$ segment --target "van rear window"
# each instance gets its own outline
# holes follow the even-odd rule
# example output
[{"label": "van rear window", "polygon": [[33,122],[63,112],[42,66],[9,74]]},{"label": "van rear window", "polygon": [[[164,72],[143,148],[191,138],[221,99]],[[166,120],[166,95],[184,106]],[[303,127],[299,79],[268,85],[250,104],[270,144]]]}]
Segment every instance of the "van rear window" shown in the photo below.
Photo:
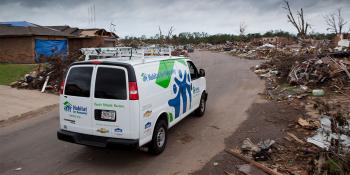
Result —
[{"label": "van rear window", "polygon": [[117,99],[126,100],[127,98],[126,82],[126,78],[125,71],[121,69],[111,68],[99,67],[97,71],[96,79],[95,92],[95,98],[113,99]]},{"label": "van rear window", "polygon": [[93,67],[73,67],[69,72],[69,74],[66,82],[65,91],[65,95],[77,96],[84,97],[90,97],[91,75],[92,76]]}]

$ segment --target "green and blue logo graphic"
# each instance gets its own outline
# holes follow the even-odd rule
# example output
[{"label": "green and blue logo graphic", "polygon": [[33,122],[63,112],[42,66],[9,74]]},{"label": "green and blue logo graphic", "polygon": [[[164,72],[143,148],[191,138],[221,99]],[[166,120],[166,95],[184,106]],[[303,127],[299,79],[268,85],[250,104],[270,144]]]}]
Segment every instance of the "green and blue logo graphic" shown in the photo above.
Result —
[{"label": "green and blue logo graphic", "polygon": [[168,88],[172,79],[173,74],[175,83],[172,88],[173,94],[176,96],[168,101],[168,105],[175,109],[175,116],[171,113],[168,114],[168,118],[170,122],[180,116],[180,112],[181,102],[182,100],[182,113],[186,113],[188,101],[189,98],[189,104],[191,109],[192,98],[190,74],[185,71],[183,73],[180,69],[178,73],[179,77],[174,77],[176,76],[176,72],[174,68],[175,63],[179,63],[187,67],[187,62],[183,59],[177,60],[164,60],[160,61],[159,67],[157,73],[149,73],[151,74],[142,73],[141,75],[143,82],[155,80],[156,84],[163,88]]},{"label": "green and blue logo graphic", "polygon": [[188,74],[185,70],[183,74],[180,69],[179,71],[179,78],[176,78],[175,76],[175,83],[173,86],[173,92],[175,95],[175,97],[174,98],[169,100],[168,102],[169,106],[172,106],[175,110],[175,118],[179,117],[180,113],[180,99],[182,99],[182,109],[183,109],[182,113],[184,113],[186,112],[187,104],[187,93],[189,98],[190,103],[190,107],[191,109],[192,98],[191,87],[190,78],[190,74]]},{"label": "green and blue logo graphic", "polygon": [[72,106],[68,101],[65,101],[64,104],[64,110],[67,112],[71,112],[73,107]]},{"label": "green and blue logo graphic", "polygon": [[64,110],[67,112],[71,112],[75,114],[79,114],[86,115],[87,113],[87,107],[75,105],[73,105],[67,101],[66,100],[63,104],[64,106]]}]

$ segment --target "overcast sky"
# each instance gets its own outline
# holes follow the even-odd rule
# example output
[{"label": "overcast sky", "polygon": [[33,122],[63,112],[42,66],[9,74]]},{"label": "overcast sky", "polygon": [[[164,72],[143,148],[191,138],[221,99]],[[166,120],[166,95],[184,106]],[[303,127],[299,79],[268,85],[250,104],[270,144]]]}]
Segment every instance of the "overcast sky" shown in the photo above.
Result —
[{"label": "overcast sky", "polygon": [[[158,25],[165,33],[172,26],[174,26],[174,33],[187,32],[206,32],[210,34],[224,33],[235,34],[239,34],[239,23],[244,22],[247,26],[247,33],[254,33],[259,32],[263,33],[269,30],[279,29],[295,33],[295,29],[287,22],[286,13],[282,6],[282,0],[154,0],[150,1],[134,0],[92,0],[88,1],[80,0],[0,0],[0,21],[26,21],[41,25],[68,25],[73,27],[88,28],[96,27],[110,29],[111,22],[116,25],[115,29],[117,34],[121,36],[140,36],[144,34],[148,36],[155,35],[158,31]],[[343,8],[343,17],[350,22],[350,0],[290,0],[291,7],[295,10],[303,8],[307,20],[312,26],[312,31],[317,32],[327,32],[323,16],[339,8]],[[95,4],[95,24],[89,23],[89,8]]]}]

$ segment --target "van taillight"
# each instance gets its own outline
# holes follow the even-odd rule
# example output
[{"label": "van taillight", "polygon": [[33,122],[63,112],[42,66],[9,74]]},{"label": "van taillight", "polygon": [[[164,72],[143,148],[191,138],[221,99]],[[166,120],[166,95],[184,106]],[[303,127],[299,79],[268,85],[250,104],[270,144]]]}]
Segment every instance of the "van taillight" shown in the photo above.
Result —
[{"label": "van taillight", "polygon": [[103,63],[99,60],[92,60],[91,63],[94,64],[100,64]]},{"label": "van taillight", "polygon": [[139,100],[138,90],[137,83],[135,82],[129,82],[129,99],[132,100]]},{"label": "van taillight", "polygon": [[60,93],[62,95],[63,95],[64,87],[64,81],[61,81],[60,86],[59,94]]}]

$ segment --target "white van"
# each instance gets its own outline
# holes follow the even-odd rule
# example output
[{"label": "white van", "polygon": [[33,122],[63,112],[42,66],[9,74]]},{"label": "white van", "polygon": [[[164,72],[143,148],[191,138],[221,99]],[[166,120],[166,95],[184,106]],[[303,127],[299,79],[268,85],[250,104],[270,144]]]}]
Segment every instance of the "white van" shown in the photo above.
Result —
[{"label": "white van", "polygon": [[58,139],[74,143],[100,147],[104,147],[115,144],[129,145],[139,147],[144,146],[148,146],[150,152],[154,154],[159,154],[164,150],[167,140],[167,130],[173,126],[185,117],[194,112],[200,117],[205,113],[207,96],[205,72],[202,68],[198,70],[191,60],[185,57],[159,56],[149,56],[141,59],[126,59],[114,58],[100,59],[78,62],[72,64],[67,73],[65,80],[61,83],[60,98],[60,128],[57,133]]}]

